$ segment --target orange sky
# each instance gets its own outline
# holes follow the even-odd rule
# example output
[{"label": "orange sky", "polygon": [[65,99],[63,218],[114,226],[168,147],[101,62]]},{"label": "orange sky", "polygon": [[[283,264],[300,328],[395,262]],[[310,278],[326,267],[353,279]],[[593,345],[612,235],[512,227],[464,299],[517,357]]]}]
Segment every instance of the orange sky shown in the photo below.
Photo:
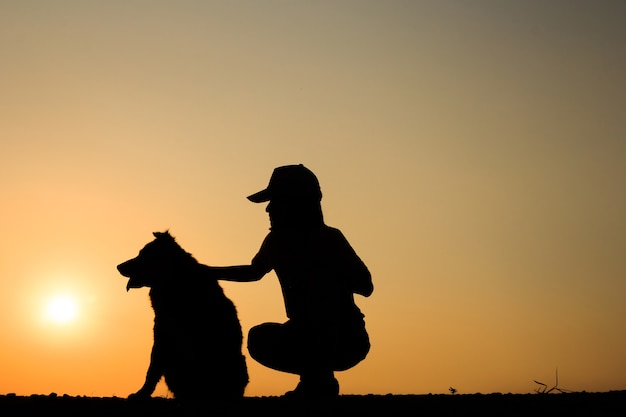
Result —
[{"label": "orange sky", "polygon": [[[0,393],[124,396],[140,388],[150,355],[152,316],[146,289],[125,292],[125,281],[114,268],[150,240],[152,232],[168,229],[199,261],[217,266],[250,262],[270,226],[263,206],[250,203],[244,197],[264,187],[274,166],[302,162],[318,174],[324,195],[323,208],[327,224],[340,228],[372,271],[376,291],[369,299],[357,297],[372,338],[372,352],[364,362],[338,376],[343,394],[445,393],[451,385],[461,392],[532,392],[535,379],[551,383],[557,366],[562,389],[597,391],[626,388],[626,257],[626,122],[626,7],[623,1],[393,1],[286,2],[172,1],[26,1],[0,1],[0,193],[2,201],[0,260]],[[280,290],[273,272],[257,283],[223,283],[226,293],[237,305],[244,332],[260,322],[285,320]],[[245,395],[279,395],[295,386],[296,377],[265,369],[248,358],[251,381]],[[77,302],[75,318],[59,324],[44,313],[55,294],[66,294]]]}]

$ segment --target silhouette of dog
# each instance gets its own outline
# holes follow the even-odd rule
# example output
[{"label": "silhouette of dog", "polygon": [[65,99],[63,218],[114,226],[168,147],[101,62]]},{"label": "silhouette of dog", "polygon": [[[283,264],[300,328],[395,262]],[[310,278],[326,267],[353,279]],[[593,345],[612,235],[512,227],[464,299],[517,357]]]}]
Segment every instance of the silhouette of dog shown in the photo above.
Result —
[{"label": "silhouette of dog", "polygon": [[140,250],[138,256],[117,266],[118,271],[128,279],[127,291],[132,288],[150,287],[149,293],[155,316],[154,323],[154,340],[149,368],[143,386],[128,398],[149,398],[162,376],[176,399],[241,398],[248,382],[248,376],[245,358],[242,354],[242,332],[234,304],[225,295],[217,280],[202,276],[200,264],[191,255],[181,248],[169,232],[154,232],[155,239]]}]

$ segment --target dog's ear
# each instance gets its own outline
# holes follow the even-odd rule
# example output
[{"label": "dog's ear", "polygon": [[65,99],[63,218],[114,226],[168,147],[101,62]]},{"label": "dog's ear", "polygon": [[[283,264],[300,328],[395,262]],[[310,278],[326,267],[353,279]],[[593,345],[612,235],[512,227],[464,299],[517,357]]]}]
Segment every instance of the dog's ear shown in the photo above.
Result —
[{"label": "dog's ear", "polygon": [[168,237],[173,239],[173,236],[170,235],[169,230],[167,230],[163,232],[153,232],[153,236],[156,238],[164,237]]}]

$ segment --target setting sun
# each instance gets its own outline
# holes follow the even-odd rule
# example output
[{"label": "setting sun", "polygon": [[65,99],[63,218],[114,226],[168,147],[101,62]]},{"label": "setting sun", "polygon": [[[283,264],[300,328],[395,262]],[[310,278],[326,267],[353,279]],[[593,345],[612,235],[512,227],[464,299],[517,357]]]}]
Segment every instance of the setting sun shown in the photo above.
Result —
[{"label": "setting sun", "polygon": [[45,309],[45,316],[48,320],[58,324],[67,324],[72,322],[76,319],[78,312],[78,306],[75,298],[67,294],[60,294],[54,296],[48,300]]}]

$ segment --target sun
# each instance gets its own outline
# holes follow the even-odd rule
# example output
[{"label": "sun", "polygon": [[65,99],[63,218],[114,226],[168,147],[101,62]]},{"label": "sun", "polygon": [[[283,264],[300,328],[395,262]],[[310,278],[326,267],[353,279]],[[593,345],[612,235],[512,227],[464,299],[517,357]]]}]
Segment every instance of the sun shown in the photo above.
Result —
[{"label": "sun", "polygon": [[73,296],[66,294],[57,294],[49,299],[45,308],[45,317],[54,323],[59,324],[68,324],[74,322],[78,315],[78,304],[76,300]]}]

